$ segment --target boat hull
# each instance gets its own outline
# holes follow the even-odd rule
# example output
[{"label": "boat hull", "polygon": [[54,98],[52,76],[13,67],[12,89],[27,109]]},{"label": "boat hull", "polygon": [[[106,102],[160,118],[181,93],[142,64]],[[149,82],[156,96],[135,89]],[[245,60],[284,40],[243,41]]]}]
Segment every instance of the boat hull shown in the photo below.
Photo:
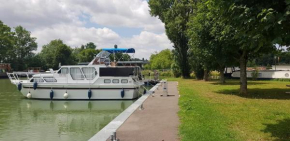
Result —
[{"label": "boat hull", "polygon": [[[57,99],[62,100],[66,99],[75,100],[79,100],[100,99],[134,99],[138,98],[141,94],[142,90],[142,87],[138,87],[136,88],[90,88],[92,89],[87,88],[83,88],[77,89],[79,88],[71,89],[73,88],[68,89],[62,88],[64,89],[44,89],[38,88],[34,90],[33,88],[22,88],[21,92],[26,98],[28,93],[30,93],[32,99]],[[89,99],[89,90],[91,90],[91,96]],[[65,93],[67,93],[67,98],[64,97]],[[51,98],[51,91],[53,91],[53,95]],[[124,91],[124,93],[122,96],[122,91]]]}]

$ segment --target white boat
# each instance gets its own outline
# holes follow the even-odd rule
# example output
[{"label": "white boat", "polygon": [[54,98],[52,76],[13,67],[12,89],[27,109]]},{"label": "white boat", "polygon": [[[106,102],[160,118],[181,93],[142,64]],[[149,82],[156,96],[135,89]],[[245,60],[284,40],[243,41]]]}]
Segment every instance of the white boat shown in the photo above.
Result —
[{"label": "white boat", "polygon": [[[290,79],[290,71],[288,70],[262,70],[258,72],[258,78],[256,79]],[[240,78],[240,71],[236,71],[231,74],[232,78]],[[247,78],[252,78],[253,72],[254,71],[247,71]]]},{"label": "white boat", "polygon": [[59,70],[54,71],[50,68],[50,73],[41,73],[33,75],[30,79],[27,74],[27,80],[22,80],[18,78],[19,73],[7,73],[8,76],[11,82],[16,85],[23,95],[28,98],[39,99],[134,99],[143,93],[143,89],[142,85],[144,84],[141,79],[141,70],[139,66],[116,66],[116,61],[111,62],[108,55],[113,54],[120,52],[125,53],[135,53],[135,50],[132,48],[127,49],[117,48],[113,48],[111,49],[104,49],[87,65],[75,65],[61,66]]}]

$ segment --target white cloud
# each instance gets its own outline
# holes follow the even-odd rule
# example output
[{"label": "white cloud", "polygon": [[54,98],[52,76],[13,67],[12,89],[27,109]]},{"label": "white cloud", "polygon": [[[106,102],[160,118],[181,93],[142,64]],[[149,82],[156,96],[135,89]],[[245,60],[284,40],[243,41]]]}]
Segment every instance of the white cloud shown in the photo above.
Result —
[{"label": "white cloud", "polygon": [[172,45],[164,33],[160,34],[156,34],[151,32],[145,31],[141,32],[140,35],[135,35],[131,38],[123,38],[109,28],[90,28],[80,27],[72,25],[56,25],[49,28],[43,28],[39,29],[32,33],[32,37],[33,36],[37,37],[37,41],[39,45],[38,52],[40,51],[42,46],[49,43],[51,40],[58,39],[64,40],[62,41],[72,47],[79,47],[83,44],[90,42],[94,42],[99,48],[112,48],[116,44],[121,48],[135,48],[136,52],[135,57],[148,59],[152,53],[168,48],[172,48]]},{"label": "white cloud", "polygon": [[[20,25],[31,31],[32,36],[36,37],[39,46],[38,51],[41,50],[42,45],[46,44],[55,39],[60,39],[72,47],[79,46],[88,42],[93,42],[101,48],[113,47],[114,44],[118,44],[119,47],[132,47],[136,49],[136,53],[135,57],[143,58],[149,58],[150,54],[166,48],[170,48],[173,47],[164,32],[164,25],[158,18],[150,16],[148,2],[145,0],[78,0],[0,0],[0,19],[6,24],[12,27]],[[124,38],[108,27],[114,27],[114,29],[121,27],[136,29],[143,29],[140,34],[135,35],[130,38]],[[85,27],[87,21],[98,24],[101,27],[93,27],[89,28]]]},{"label": "white cloud", "polygon": [[63,25],[56,25],[49,28],[45,28],[37,29],[36,31],[32,32],[32,36],[33,36],[37,37],[37,41],[39,45],[38,51],[40,51],[42,45],[47,44],[52,40],[56,39],[60,39],[64,41],[64,42],[72,47],[78,47],[83,44],[90,42],[94,42],[96,45],[101,46],[112,46],[115,44],[119,43],[120,39],[120,36],[109,28],[93,28],[95,27],[90,28],[80,27],[72,25],[67,25],[61,24]]},{"label": "white cloud", "polygon": [[81,13],[77,10],[74,10],[69,7],[68,8],[64,2],[63,2],[51,0],[0,0],[0,20],[3,20],[2,21],[10,26],[14,27],[20,25],[30,30],[34,30],[34,28],[44,27],[62,23],[67,23],[80,25],[83,22],[79,21],[78,16]]},{"label": "white cloud", "polygon": [[134,55],[138,58],[144,58],[148,59],[152,53],[157,52],[161,50],[169,48],[172,49],[172,45],[165,34],[165,33],[160,34],[156,34],[151,32],[146,31],[142,31],[140,35],[136,35],[131,38],[122,40],[120,45],[122,46],[131,47],[136,49],[136,55]]}]

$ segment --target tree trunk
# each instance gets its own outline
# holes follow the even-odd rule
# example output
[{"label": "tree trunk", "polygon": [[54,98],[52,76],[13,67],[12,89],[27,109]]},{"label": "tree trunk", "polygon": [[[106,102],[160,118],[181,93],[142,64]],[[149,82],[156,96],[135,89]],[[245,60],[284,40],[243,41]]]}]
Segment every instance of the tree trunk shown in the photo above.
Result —
[{"label": "tree trunk", "polygon": [[204,81],[209,81],[209,71],[205,69],[204,72]]},{"label": "tree trunk", "polygon": [[186,37],[182,37],[181,42],[181,46],[177,50],[179,53],[180,60],[179,60],[180,62],[179,63],[181,66],[180,67],[183,79],[184,78],[189,78],[190,76],[190,69],[188,57],[188,52],[187,54],[188,48],[188,44],[187,46],[188,41]]},{"label": "tree trunk", "polygon": [[221,66],[223,67],[220,67],[219,72],[219,78],[220,76],[219,80],[220,78],[220,83],[223,84],[225,83],[225,79],[224,74],[225,67]]},{"label": "tree trunk", "polygon": [[246,69],[247,59],[246,52],[244,51],[239,60],[240,66],[240,91],[239,93],[243,95],[246,95],[247,93],[247,74]]}]

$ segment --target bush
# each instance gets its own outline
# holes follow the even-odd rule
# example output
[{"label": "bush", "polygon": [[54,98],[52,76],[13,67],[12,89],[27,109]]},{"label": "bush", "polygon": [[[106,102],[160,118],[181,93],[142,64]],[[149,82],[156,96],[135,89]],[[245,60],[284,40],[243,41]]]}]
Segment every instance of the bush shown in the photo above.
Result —
[{"label": "bush", "polygon": [[202,66],[203,65],[199,65],[193,68],[195,76],[196,79],[201,80],[203,79],[204,75],[204,70]]},{"label": "bush", "polygon": [[171,71],[166,71],[158,73],[161,75],[159,76],[172,76],[172,75]]},{"label": "bush", "polygon": [[218,79],[219,77],[219,72],[217,71],[211,71],[210,73],[210,77],[213,79]]},{"label": "bush", "polygon": [[181,73],[180,69],[176,63],[173,63],[171,66],[172,73],[174,77],[180,77],[181,75]]},{"label": "bush", "polygon": [[193,71],[191,74],[190,72],[190,77],[194,79],[196,78],[195,73]]},{"label": "bush", "polygon": [[149,76],[149,72],[151,76],[152,74],[153,76],[154,72],[150,70],[143,70],[142,73],[142,75]]},{"label": "bush", "polygon": [[257,80],[259,76],[259,71],[257,67],[254,67],[254,69],[251,74],[252,74],[252,80]]}]

